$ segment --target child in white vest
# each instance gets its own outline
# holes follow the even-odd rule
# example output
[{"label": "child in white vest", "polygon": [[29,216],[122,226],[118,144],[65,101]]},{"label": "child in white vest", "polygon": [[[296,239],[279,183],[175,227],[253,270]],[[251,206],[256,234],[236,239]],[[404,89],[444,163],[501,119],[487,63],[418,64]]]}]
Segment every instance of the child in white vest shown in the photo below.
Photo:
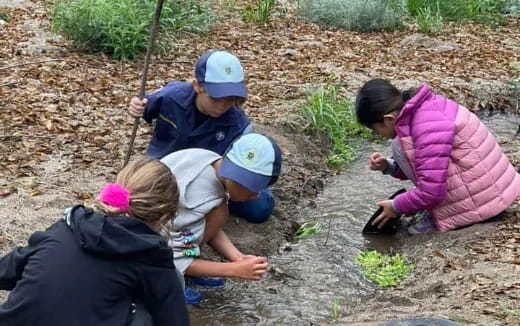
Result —
[{"label": "child in white vest", "polygon": [[[244,254],[235,247],[222,229],[228,218],[228,199],[241,202],[256,198],[261,190],[275,183],[279,177],[281,166],[281,153],[279,148],[269,137],[259,134],[251,133],[242,136],[235,141],[223,156],[205,149],[188,149],[175,152],[166,156],[162,160],[176,176],[180,193],[178,216],[168,225],[170,244],[174,251],[174,259],[177,269],[183,274],[207,281],[209,277],[234,277],[251,280],[260,280],[265,273],[268,265],[265,257]],[[216,262],[200,259],[200,246],[204,243],[209,243],[227,262]],[[193,289],[187,288],[185,294],[188,303],[197,303],[201,298]]]}]

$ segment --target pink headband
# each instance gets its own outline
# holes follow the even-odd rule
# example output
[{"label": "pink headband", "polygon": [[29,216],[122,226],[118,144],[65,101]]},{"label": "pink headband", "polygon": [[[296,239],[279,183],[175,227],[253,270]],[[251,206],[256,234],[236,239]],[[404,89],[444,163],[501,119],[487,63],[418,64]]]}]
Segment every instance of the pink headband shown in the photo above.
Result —
[{"label": "pink headband", "polygon": [[122,212],[127,212],[129,207],[130,199],[130,194],[128,190],[122,186],[118,184],[107,184],[103,189],[100,194],[99,199],[105,204],[118,209]]}]

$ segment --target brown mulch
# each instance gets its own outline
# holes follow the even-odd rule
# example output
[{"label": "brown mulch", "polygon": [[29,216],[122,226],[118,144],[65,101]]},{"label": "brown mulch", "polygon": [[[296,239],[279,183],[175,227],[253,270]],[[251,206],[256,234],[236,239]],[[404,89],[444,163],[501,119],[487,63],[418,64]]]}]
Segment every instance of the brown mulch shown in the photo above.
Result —
[{"label": "brown mulch", "polygon": [[[174,79],[187,80],[192,79],[194,62],[207,49],[222,48],[233,52],[244,62],[250,94],[246,109],[254,123],[276,129],[295,111],[294,102],[305,97],[309,88],[329,81],[346,83],[352,93],[367,79],[377,77],[416,82],[427,82],[437,90],[474,109],[515,107],[503,89],[492,88],[482,93],[476,92],[473,85],[490,81],[507,81],[518,74],[509,63],[520,60],[520,18],[511,18],[506,26],[496,28],[477,23],[449,24],[443,33],[434,37],[417,36],[413,29],[395,32],[361,33],[319,27],[288,16],[277,17],[267,24],[259,25],[243,22],[236,13],[231,13],[204,35],[183,37],[175,48],[154,58],[148,78],[148,89],[153,90]],[[69,163],[62,173],[72,174],[79,169],[109,175],[117,172],[125,155],[133,121],[125,112],[129,98],[138,92],[142,62],[117,62],[105,56],[81,54],[69,49],[66,41],[58,38],[43,42],[48,47],[33,49],[27,45],[42,37],[40,29],[24,24],[30,21],[42,22],[41,30],[49,31],[48,16],[42,0],[33,0],[30,8],[0,8],[11,16],[11,20],[0,28],[0,185],[0,198],[12,195],[21,189],[35,196],[44,194],[56,186],[57,180],[42,180],[49,157],[57,156]],[[491,273],[473,273],[474,266],[491,262],[520,267],[519,211],[497,226],[496,232],[469,237],[466,244],[454,243],[455,248],[463,247],[469,264],[461,265],[442,249],[437,256],[431,251],[432,261],[444,264],[440,271],[433,263],[423,268],[422,276],[441,271],[450,277],[445,292],[460,297],[461,305],[475,303],[475,310],[500,318],[512,325],[520,325],[514,314],[519,310],[500,307],[500,298],[518,302],[519,289],[518,276],[508,283],[506,277],[497,287]],[[295,194],[301,197],[313,194],[297,187],[307,186],[317,191],[320,187],[318,180],[326,169],[318,167],[321,157],[312,166],[306,163],[314,158],[307,156],[307,161],[289,160],[283,182],[292,182]],[[151,127],[143,125],[139,129],[135,152],[142,153],[149,139]],[[13,244],[20,241],[0,233],[0,244],[8,241]],[[77,191],[77,199],[89,198],[93,194]],[[286,150],[293,153],[306,151],[301,145]],[[319,155],[320,151],[314,147],[310,154]],[[518,155],[514,160],[520,169]]]}]

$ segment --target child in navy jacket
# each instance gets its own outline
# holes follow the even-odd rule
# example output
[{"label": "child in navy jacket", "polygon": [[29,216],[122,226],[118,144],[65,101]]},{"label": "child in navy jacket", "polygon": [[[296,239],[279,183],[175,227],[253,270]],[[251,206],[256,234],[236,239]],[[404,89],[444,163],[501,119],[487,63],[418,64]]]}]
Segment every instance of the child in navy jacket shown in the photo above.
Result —
[{"label": "child in navy jacket", "polygon": [[[132,98],[128,111],[133,117],[142,117],[149,123],[155,121],[155,128],[148,148],[147,155],[154,158],[161,158],[175,151],[192,148],[201,148],[223,155],[231,143],[239,136],[254,131],[241,106],[247,99],[247,90],[244,80],[244,74],[240,61],[233,55],[225,51],[209,51],[202,55],[197,62],[195,69],[195,79],[191,83],[176,81],[170,83],[156,92],[149,94],[142,100],[137,97]],[[260,192],[259,198],[242,203],[231,201],[229,207],[232,213],[254,223],[260,223],[266,221],[272,213],[275,203],[270,189],[266,188]]]}]

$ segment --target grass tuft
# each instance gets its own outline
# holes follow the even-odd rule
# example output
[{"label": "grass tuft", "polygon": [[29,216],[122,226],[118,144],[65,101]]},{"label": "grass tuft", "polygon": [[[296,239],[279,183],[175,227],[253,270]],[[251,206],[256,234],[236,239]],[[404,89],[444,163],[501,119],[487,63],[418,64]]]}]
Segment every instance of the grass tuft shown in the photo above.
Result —
[{"label": "grass tuft", "polygon": [[406,264],[404,257],[398,254],[391,256],[387,256],[372,250],[370,251],[360,252],[355,258],[356,263],[363,268],[364,271],[368,278],[376,283],[381,287],[394,286],[407,277],[413,266]]},{"label": "grass tuft", "polygon": [[244,21],[260,23],[265,23],[269,20],[274,9],[276,4],[276,0],[254,0],[254,2],[248,5],[243,14]]},{"label": "grass tuft", "polygon": [[327,161],[330,165],[337,166],[345,165],[351,162],[355,157],[355,147],[353,139],[362,137],[369,139],[375,139],[371,132],[366,128],[357,123],[353,106],[353,101],[347,94],[345,88],[341,85],[334,85],[329,81],[326,85],[310,93],[306,101],[300,105],[300,111],[306,122],[305,130],[316,135],[321,142],[330,144],[332,148],[332,154],[328,157]]}]

